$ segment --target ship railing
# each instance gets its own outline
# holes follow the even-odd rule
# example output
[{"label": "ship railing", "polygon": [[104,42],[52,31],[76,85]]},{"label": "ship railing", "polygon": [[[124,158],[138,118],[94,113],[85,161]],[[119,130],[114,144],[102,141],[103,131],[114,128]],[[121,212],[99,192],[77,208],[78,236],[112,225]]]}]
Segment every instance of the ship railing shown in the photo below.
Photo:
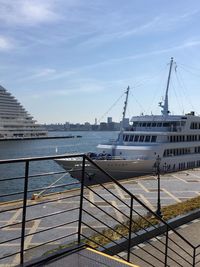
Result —
[{"label": "ship railing", "polygon": [[[88,246],[104,252],[110,255],[114,255],[127,261],[143,266],[198,266],[200,259],[199,246],[194,245],[172,227],[169,223],[165,221],[143,202],[139,195],[132,194],[129,190],[128,181],[119,182],[112,177],[95,162],[86,155],[82,154],[65,156],[39,157],[9,160],[0,160],[0,187],[1,191],[0,200],[0,233],[1,237],[0,244],[0,264],[15,266],[20,263],[28,265],[29,260],[42,255],[47,251],[46,257],[52,253],[64,247],[69,247],[75,244]],[[82,158],[82,164],[70,175],[79,177],[79,180],[74,180],[53,160],[73,157]],[[101,174],[98,178],[88,169],[89,164]],[[66,173],[66,177],[49,187],[50,181],[55,181]],[[31,196],[43,190],[44,194],[35,199]],[[107,183],[99,183],[101,177],[106,179]],[[10,171],[15,168],[16,176],[12,176]]]}]

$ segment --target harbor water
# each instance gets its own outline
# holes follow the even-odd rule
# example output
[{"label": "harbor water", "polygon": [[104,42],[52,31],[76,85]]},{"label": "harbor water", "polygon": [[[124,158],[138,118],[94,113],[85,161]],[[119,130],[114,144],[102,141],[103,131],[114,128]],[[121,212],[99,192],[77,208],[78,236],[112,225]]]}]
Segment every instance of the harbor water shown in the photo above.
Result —
[{"label": "harbor water", "polygon": [[[85,153],[93,151],[94,153],[96,150],[96,146],[100,143],[108,141],[110,139],[116,139],[118,132],[100,132],[88,131],[82,132],[75,131],[77,132],[50,132],[48,136],[66,136],[71,135],[75,138],[51,139],[47,139],[43,140],[39,139],[35,140],[30,140],[0,141],[0,159],[12,159],[32,157],[38,157],[49,156],[62,155],[66,153]],[[24,177],[24,163],[19,163],[17,164],[12,164],[0,165],[0,195],[23,191],[23,179],[19,180],[6,181],[2,182],[2,179],[17,177]],[[61,171],[61,167],[53,161],[43,161],[41,165],[41,161],[39,162],[31,162],[30,166],[30,170],[29,174],[33,175],[45,172],[50,172]],[[40,179],[30,179],[29,186],[29,190],[36,188],[41,188],[45,186],[49,186],[52,182],[58,178],[56,175],[53,179],[49,175]],[[71,183],[75,180],[68,175],[66,175],[62,183]],[[1,198],[0,202],[5,199],[8,200],[7,198]],[[21,196],[19,195],[17,198]]]}]

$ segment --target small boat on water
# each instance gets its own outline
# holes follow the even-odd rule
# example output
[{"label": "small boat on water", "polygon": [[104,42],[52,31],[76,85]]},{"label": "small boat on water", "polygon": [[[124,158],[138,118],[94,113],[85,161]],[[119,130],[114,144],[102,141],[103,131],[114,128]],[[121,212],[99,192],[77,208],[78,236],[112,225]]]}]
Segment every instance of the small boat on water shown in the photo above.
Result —
[{"label": "small boat on water", "polygon": [[[162,110],[160,115],[144,115],[132,117],[131,121],[132,125],[129,129],[124,129],[123,122],[117,140],[111,141],[97,146],[99,153],[88,153],[88,156],[115,179],[125,179],[148,174],[153,173],[155,166],[156,160],[159,160],[159,167],[162,172],[171,172],[186,169],[200,167],[200,117],[195,115],[193,111],[184,115],[170,115],[168,100],[168,93],[171,74],[174,63],[171,57],[164,102],[158,103]],[[82,159],[73,158],[57,159],[56,162],[69,172],[72,177],[80,179],[81,173]],[[95,168],[91,163],[87,162],[86,167],[86,171],[88,175],[90,184],[107,182],[108,178]],[[123,112],[122,123],[124,120],[128,101],[129,91],[129,86],[125,92],[126,96]]]}]

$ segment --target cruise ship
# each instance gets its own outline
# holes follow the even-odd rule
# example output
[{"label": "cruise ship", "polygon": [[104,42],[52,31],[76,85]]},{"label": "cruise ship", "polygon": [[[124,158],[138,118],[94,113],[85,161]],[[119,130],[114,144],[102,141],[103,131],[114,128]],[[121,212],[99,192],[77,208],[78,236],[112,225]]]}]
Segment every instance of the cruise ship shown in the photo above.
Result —
[{"label": "cruise ship", "polygon": [[19,139],[28,138],[43,137],[47,136],[47,131],[40,125],[36,123],[36,122],[31,115],[29,115],[22,105],[18,102],[16,98],[9,93],[6,89],[1,86],[0,87],[0,139]]},{"label": "cruise ship", "polygon": [[[132,117],[130,129],[126,130],[122,127],[118,136],[117,140],[98,145],[98,154],[92,153],[88,154],[97,164],[116,179],[123,179],[153,173],[158,162],[160,171],[166,172],[170,172],[198,167],[200,166],[200,117],[195,115],[193,111],[184,115],[170,115],[168,103],[168,93],[170,82],[171,73],[173,68],[173,58],[171,58],[164,103],[158,103],[161,108],[161,115],[145,115]],[[80,178],[80,168],[82,164],[80,160],[74,158],[70,159],[61,159],[56,161],[72,175],[74,178]],[[91,183],[102,182],[106,182],[107,177],[103,175],[88,162],[85,168]],[[125,116],[129,91],[129,87],[126,92],[126,99],[123,114],[123,119]]]}]

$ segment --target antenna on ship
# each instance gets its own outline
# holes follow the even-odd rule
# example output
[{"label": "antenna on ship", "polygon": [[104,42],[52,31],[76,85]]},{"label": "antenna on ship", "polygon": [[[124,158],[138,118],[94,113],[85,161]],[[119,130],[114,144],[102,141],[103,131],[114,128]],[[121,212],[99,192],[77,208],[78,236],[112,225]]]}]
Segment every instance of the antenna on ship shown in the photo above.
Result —
[{"label": "antenna on ship", "polygon": [[173,57],[171,57],[170,64],[169,72],[168,77],[166,91],[165,96],[164,103],[163,105],[161,101],[159,104],[159,105],[162,109],[161,111],[164,116],[166,116],[170,113],[169,109],[168,100],[168,93],[170,81],[172,68],[173,64]]},{"label": "antenna on ship", "polygon": [[126,94],[126,98],[124,104],[123,113],[121,125],[120,129],[119,138],[118,140],[121,141],[123,140],[123,136],[124,126],[125,128],[124,123],[124,121],[126,113],[127,106],[128,102],[128,99],[130,87],[128,85],[128,87],[125,93]]}]

